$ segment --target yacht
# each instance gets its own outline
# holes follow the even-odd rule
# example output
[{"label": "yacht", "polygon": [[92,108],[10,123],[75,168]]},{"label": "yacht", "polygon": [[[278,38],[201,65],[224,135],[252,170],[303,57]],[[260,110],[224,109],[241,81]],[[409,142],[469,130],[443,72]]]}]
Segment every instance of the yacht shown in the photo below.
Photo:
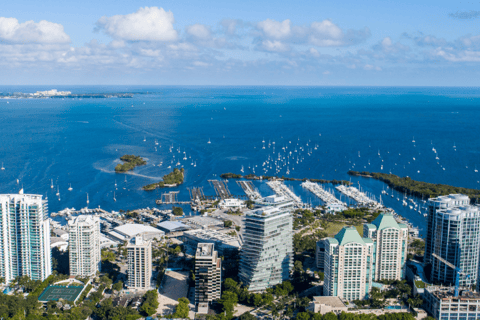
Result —
[{"label": "yacht", "polygon": [[54,189],[53,179],[51,179],[51,187],[50,185],[51,189]]},{"label": "yacht", "polygon": [[243,164],[240,171],[243,173],[244,173],[244,169]]},{"label": "yacht", "polygon": [[113,200],[116,201],[115,192],[114,190]]},{"label": "yacht", "polygon": [[412,142],[415,143],[415,141],[414,136]]},{"label": "yacht", "polygon": [[87,192],[87,199],[86,202],[88,206],[89,203],[89,197]]},{"label": "yacht", "polygon": [[68,191],[72,191],[74,189],[71,187],[71,183],[68,189]]},{"label": "yacht", "polygon": [[211,144],[210,138],[207,143],[210,144]]},{"label": "yacht", "polygon": [[143,139],[144,143],[146,140],[146,136],[144,136],[144,141]]},{"label": "yacht", "polygon": [[5,169],[2,161],[1,171],[2,169],[2,171],[5,170]]},{"label": "yacht", "polygon": [[59,187],[57,185],[57,191],[56,196],[59,196],[60,195],[59,191]]},{"label": "yacht", "polygon": [[474,172],[476,172],[477,174],[478,170],[476,166],[475,166]]}]

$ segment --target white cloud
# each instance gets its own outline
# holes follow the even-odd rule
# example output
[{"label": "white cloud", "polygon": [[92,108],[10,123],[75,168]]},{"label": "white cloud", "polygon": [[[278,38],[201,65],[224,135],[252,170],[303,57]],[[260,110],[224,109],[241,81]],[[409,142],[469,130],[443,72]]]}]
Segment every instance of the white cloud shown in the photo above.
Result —
[{"label": "white cloud", "polygon": [[317,36],[320,36],[324,38],[331,39],[342,39],[343,37],[343,33],[341,29],[336,25],[329,20],[325,20],[321,22],[314,22],[311,24],[311,28]]},{"label": "white cloud", "polygon": [[186,32],[190,35],[201,40],[207,40],[211,38],[211,33],[210,28],[204,25],[200,24],[193,24],[195,25],[187,26],[186,28]]},{"label": "white cloud", "polygon": [[448,61],[453,62],[480,62],[480,51],[477,51],[465,50],[457,53],[453,52],[452,48],[447,49],[437,48],[434,52],[435,55],[443,58]]},{"label": "white cloud", "polygon": [[369,70],[381,71],[382,70],[379,66],[369,65],[371,64],[367,64],[364,66],[364,70],[370,71]]},{"label": "white cloud", "polygon": [[33,21],[29,21],[21,23],[15,18],[10,18],[0,17],[0,40],[12,43],[28,43],[51,44],[70,43],[70,38],[64,31],[64,27],[60,24],[55,23],[43,20],[37,23]]},{"label": "white cloud", "polygon": [[259,48],[265,51],[274,52],[285,52],[290,50],[290,47],[286,44],[282,43],[281,41],[275,40],[263,40],[260,45]]},{"label": "white cloud", "polygon": [[194,61],[193,64],[195,66],[203,67],[207,67],[211,65],[210,64],[205,62],[199,61]]},{"label": "white cloud", "polygon": [[96,24],[98,29],[102,29],[107,34],[116,39],[132,41],[172,41],[177,39],[178,35],[177,31],[172,27],[175,22],[172,11],[166,11],[162,8],[154,7],[146,7],[140,8],[137,12],[125,15],[117,15],[110,17],[104,16],[98,20]]},{"label": "white cloud", "polygon": [[328,71],[325,71],[321,74],[326,75],[332,74],[331,73],[331,72],[327,70]]},{"label": "white cloud", "polygon": [[279,40],[281,39],[285,39],[291,36],[291,20],[287,19],[281,22],[269,19],[265,19],[267,20],[262,21],[257,24],[257,28],[262,31],[267,38],[271,38]]}]

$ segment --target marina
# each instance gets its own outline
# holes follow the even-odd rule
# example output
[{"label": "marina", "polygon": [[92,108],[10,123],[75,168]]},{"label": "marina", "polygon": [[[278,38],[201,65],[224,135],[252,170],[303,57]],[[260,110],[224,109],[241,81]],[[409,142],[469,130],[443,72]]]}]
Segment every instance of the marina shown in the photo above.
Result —
[{"label": "marina", "polygon": [[240,180],[242,181],[237,181],[237,183],[243,190],[250,200],[254,201],[262,198],[262,197],[251,181],[246,181]]},{"label": "marina", "polygon": [[326,206],[332,205],[336,205],[345,206],[346,208],[346,204],[335,197],[335,195],[331,193],[326,190],[320,185],[316,183],[311,182],[307,180],[301,184],[302,187],[310,191],[311,192],[321,200]]},{"label": "marina", "polygon": [[375,208],[380,208],[384,206],[376,201],[376,200],[369,197],[364,193],[360,191],[355,187],[349,186],[349,187],[342,185],[340,185],[335,187],[338,191],[352,199],[356,202],[357,202],[357,205]]},{"label": "marina", "polygon": [[271,180],[273,181],[268,181],[267,184],[278,196],[282,196],[286,199],[293,201],[296,207],[301,208],[305,206],[300,197],[299,197],[281,181],[277,180]]}]

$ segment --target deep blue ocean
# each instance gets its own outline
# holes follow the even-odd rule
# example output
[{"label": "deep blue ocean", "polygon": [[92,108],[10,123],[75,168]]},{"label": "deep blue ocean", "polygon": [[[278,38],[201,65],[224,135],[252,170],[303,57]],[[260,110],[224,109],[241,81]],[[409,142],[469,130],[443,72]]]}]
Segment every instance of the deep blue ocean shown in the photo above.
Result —
[{"label": "deep blue ocean", "polygon": [[[0,160],[6,169],[0,172],[0,193],[16,193],[23,186],[25,192],[48,196],[51,213],[71,206],[77,209],[85,207],[88,192],[91,208],[100,206],[107,210],[130,209],[155,206],[155,201],[165,191],[179,190],[179,200],[189,200],[188,187],[203,186],[205,195],[216,194],[208,182],[226,172],[239,173],[243,165],[245,173],[263,174],[262,165],[266,160],[282,158],[292,152],[288,167],[291,177],[301,178],[348,179],[347,170],[388,172],[424,181],[479,189],[480,173],[474,173],[476,166],[480,171],[480,92],[479,88],[367,87],[150,87],[103,86],[3,86],[0,92],[32,92],[54,88],[78,93],[131,92],[137,93],[133,99],[0,99]],[[158,181],[178,163],[185,168],[186,182],[178,188],[146,192],[140,189],[144,185]],[[148,163],[128,174],[116,174],[113,169],[123,154],[135,154],[146,158]],[[423,216],[402,206],[395,198],[384,197],[383,201],[421,228],[425,225]],[[378,196],[384,187],[381,182],[363,178],[351,178],[366,190]],[[302,199],[315,205],[320,203],[310,192],[302,190],[298,182],[288,183]],[[264,182],[254,182],[263,196],[273,193]],[[227,185],[233,194],[244,194],[232,179]],[[277,175],[286,175],[287,167],[283,166]],[[275,175],[275,166],[266,173]],[[60,199],[54,195],[59,189]],[[114,190],[117,201],[113,201]]]}]

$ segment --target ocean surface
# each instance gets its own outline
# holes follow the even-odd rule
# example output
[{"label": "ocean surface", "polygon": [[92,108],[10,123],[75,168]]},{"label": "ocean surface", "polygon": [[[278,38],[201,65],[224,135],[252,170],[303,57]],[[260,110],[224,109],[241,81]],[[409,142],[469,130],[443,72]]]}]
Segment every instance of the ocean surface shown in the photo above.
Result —
[{"label": "ocean surface", "polygon": [[[123,210],[156,206],[155,201],[164,192],[179,190],[179,200],[189,200],[189,187],[202,187],[205,195],[214,195],[215,191],[208,181],[226,172],[246,173],[286,175],[297,178],[350,179],[378,198],[384,187],[383,183],[370,179],[348,177],[348,170],[392,173],[418,180],[479,189],[480,173],[474,173],[475,168],[480,169],[480,92],[479,88],[367,87],[211,87],[45,86],[3,86],[0,92],[32,92],[54,88],[79,93],[135,92],[133,99],[0,99],[0,160],[6,170],[0,171],[0,193],[16,193],[23,187],[26,192],[48,196],[50,213],[72,206],[77,209],[85,207],[88,192],[90,209],[99,206],[107,210]],[[140,189],[144,185],[160,181],[163,175],[171,171],[168,167],[185,167],[186,179],[181,187],[147,192]],[[115,174],[114,168],[123,154],[134,154],[144,157],[149,163],[127,174]],[[402,206],[395,198],[383,197],[384,202],[422,229],[425,224],[423,216]],[[304,201],[317,205],[321,202],[295,182],[287,182]],[[264,182],[254,182],[263,196],[274,194]],[[227,185],[232,194],[239,195],[244,191],[231,179]],[[280,157],[282,164],[277,169],[273,163]],[[263,164],[268,160],[268,171],[262,170]]]}]

